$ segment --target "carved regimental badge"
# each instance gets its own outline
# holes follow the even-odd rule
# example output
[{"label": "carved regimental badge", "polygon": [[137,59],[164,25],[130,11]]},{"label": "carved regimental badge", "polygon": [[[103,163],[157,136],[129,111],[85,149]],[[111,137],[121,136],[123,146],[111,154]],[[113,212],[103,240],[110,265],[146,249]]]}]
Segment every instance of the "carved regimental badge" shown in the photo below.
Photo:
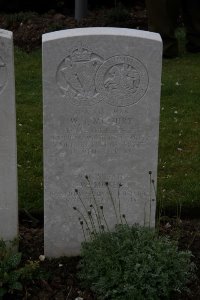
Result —
[{"label": "carved regimental badge", "polygon": [[102,65],[98,70],[96,77],[96,84],[97,90],[103,97],[107,103],[111,105],[120,107],[133,105],[139,101],[144,95],[147,89],[148,85],[148,76],[147,71],[144,65],[138,60],[132,57],[126,56],[114,56],[105,61]]},{"label": "carved regimental badge", "polygon": [[7,79],[7,69],[5,64],[2,58],[0,56],[0,93],[1,93],[6,85]]},{"label": "carved regimental badge", "polygon": [[56,77],[57,83],[64,97],[68,100],[73,104],[78,105],[92,105],[97,103],[102,100],[102,96],[97,90],[95,85],[95,81],[96,73],[99,67],[103,63],[103,59],[98,55],[86,47],[84,46],[80,46],[73,49],[69,55],[62,61],[58,67]]},{"label": "carved regimental badge", "polygon": [[84,106],[95,104],[102,100],[111,105],[120,107],[132,105],[138,102],[144,95],[148,86],[148,75],[145,66],[138,60],[132,57],[126,56],[115,56],[108,59],[106,61],[100,56],[84,46],[80,46],[73,49],[69,55],[62,61],[58,67],[56,76],[57,84],[61,91],[63,96],[73,104]]}]

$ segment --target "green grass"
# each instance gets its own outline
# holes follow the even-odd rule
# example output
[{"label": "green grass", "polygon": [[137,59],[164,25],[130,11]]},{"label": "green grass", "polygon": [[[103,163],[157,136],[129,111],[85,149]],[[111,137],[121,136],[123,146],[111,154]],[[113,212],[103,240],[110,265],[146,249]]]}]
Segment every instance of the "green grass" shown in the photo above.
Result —
[{"label": "green grass", "polygon": [[160,127],[159,160],[158,184],[159,198],[162,198],[166,206],[175,206],[177,202],[180,202],[184,208],[200,207],[200,153],[200,88],[199,84],[200,80],[200,54],[187,54],[180,58],[172,60],[164,60],[163,66],[161,108]]},{"label": "green grass", "polygon": [[20,208],[24,208],[28,210],[37,210],[43,208],[43,181],[42,158],[42,85],[41,62],[41,51],[37,51],[29,54],[16,49],[15,56],[16,89],[17,115],[17,129],[18,151],[18,167],[19,189],[19,202]]},{"label": "green grass", "polygon": [[[158,198],[163,200],[166,207],[172,206],[176,212],[176,205],[180,202],[187,209],[192,207],[196,208],[200,208],[200,186],[199,182],[200,176],[200,54],[184,54],[181,58],[170,60],[164,60],[163,66],[161,108],[160,127],[159,159],[158,180]],[[41,51],[37,51],[30,54],[27,54],[17,49],[15,53],[16,73],[17,117],[18,155],[19,198],[20,202],[20,207],[30,210],[35,209],[41,209],[43,206],[43,188],[42,165],[42,89],[41,66]]]}]

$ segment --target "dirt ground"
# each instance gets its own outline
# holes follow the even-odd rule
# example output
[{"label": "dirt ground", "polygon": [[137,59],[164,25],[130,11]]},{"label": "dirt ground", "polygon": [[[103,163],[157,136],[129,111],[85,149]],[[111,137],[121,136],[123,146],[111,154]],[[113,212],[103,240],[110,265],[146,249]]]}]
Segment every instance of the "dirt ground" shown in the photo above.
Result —
[{"label": "dirt ground", "polygon": [[[95,300],[96,298],[94,294],[89,290],[82,289],[76,275],[79,261],[79,257],[73,258],[63,258],[50,260],[46,259],[40,263],[41,270],[45,274],[47,274],[46,278],[38,279],[32,282],[30,285],[24,286],[24,291],[17,296],[6,298],[7,299],[13,299],[50,300],[74,300],[79,297],[85,300]],[[193,260],[197,267],[197,279],[189,285],[191,291],[191,295],[176,295],[171,299],[190,300],[195,300],[200,299],[200,220],[182,220],[178,223],[173,219],[165,219],[160,227],[160,233],[169,235],[173,238],[178,239],[180,249],[189,250],[194,254]],[[20,222],[20,246],[19,250],[23,253],[23,261],[30,260],[39,260],[39,256],[43,254],[43,227],[40,222],[36,223],[32,222],[29,218],[23,217]]]}]

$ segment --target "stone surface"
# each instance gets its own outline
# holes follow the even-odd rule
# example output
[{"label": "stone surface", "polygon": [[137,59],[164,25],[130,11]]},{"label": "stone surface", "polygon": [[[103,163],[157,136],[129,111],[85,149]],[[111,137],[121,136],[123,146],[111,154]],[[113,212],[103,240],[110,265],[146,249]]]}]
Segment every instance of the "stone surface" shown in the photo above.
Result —
[{"label": "stone surface", "polygon": [[17,237],[18,229],[18,208],[17,185],[17,166],[16,143],[16,126],[15,95],[14,72],[13,47],[13,39],[12,32],[4,30],[0,30],[0,238],[7,240],[11,240]]},{"label": "stone surface", "polygon": [[[154,179],[156,186],[159,125],[159,114],[162,44],[159,34],[128,29],[110,28],[89,28],[61,31],[43,35],[43,79],[44,101],[44,180],[45,190],[44,194],[45,208],[45,255],[52,257],[64,255],[78,255],[84,236],[79,221],[80,217],[86,232],[85,218],[91,229],[92,221],[87,211],[90,210],[96,227],[101,224],[112,229],[120,218],[120,214],[126,217],[121,220],[130,224],[136,223],[147,226],[154,226],[155,220],[155,200],[154,189],[149,180]],[[96,218],[95,214],[101,217]]]}]

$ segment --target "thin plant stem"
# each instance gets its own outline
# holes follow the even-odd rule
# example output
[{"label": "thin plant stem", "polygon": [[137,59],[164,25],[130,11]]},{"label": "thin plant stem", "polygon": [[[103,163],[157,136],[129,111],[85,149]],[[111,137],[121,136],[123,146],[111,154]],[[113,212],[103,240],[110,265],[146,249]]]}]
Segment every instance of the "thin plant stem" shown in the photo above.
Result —
[{"label": "thin plant stem", "polygon": [[81,211],[76,207],[73,207],[73,209],[77,211],[80,215],[84,221],[89,232],[90,234],[91,231],[87,221],[85,217]]},{"label": "thin plant stem", "polygon": [[91,204],[90,206],[94,211],[98,224],[99,229],[101,232],[101,224],[99,224],[98,219],[98,214],[94,206]]},{"label": "thin plant stem", "polygon": [[87,181],[89,184],[90,189],[91,191],[94,202],[94,206],[96,206],[97,212],[97,220],[99,228],[100,228],[101,224],[100,214],[98,208],[98,204],[97,204],[95,195],[92,187],[88,176],[86,175],[85,177]]},{"label": "thin plant stem", "polygon": [[83,224],[83,221],[80,221],[80,222],[82,229],[84,237],[85,242],[86,241],[86,237]]},{"label": "thin plant stem", "polygon": [[160,220],[162,211],[161,205],[161,201],[158,201],[158,204],[157,201],[157,193],[155,185],[155,181],[156,180],[152,179],[152,184],[154,192],[156,204],[156,209],[155,207],[156,211],[155,213],[156,217],[156,223],[159,227],[160,224]]},{"label": "thin plant stem", "polygon": [[101,228],[102,232],[104,232],[105,231],[104,226],[102,223]]},{"label": "thin plant stem", "polygon": [[88,211],[88,214],[90,221],[91,222],[94,233],[98,232],[96,230],[96,229],[94,221],[92,216],[91,211]]},{"label": "thin plant stem", "polygon": [[146,226],[146,207],[148,199],[147,201],[146,199],[144,206],[144,226]]},{"label": "thin plant stem", "polygon": [[106,220],[104,213],[103,207],[101,204],[100,208],[102,213],[103,219],[106,225],[108,232],[110,232],[109,227]]},{"label": "thin plant stem", "polygon": [[150,192],[149,207],[149,229],[151,225],[151,213],[152,207],[151,203],[152,199],[152,180],[151,176],[152,178],[151,174],[152,176],[152,171],[149,171],[149,175],[150,185]]},{"label": "thin plant stem", "polygon": [[125,223],[128,227],[128,223],[126,219],[126,215],[124,213],[122,216],[125,221]]},{"label": "thin plant stem", "polygon": [[157,193],[155,185],[155,182],[153,178],[152,180],[152,184],[155,195],[156,200],[157,198]]},{"label": "thin plant stem", "polygon": [[70,290],[67,296],[66,300],[68,300],[72,290],[72,286],[71,285]]},{"label": "thin plant stem", "polygon": [[87,209],[84,203],[84,202],[81,197],[79,193],[78,189],[75,189],[75,192],[77,195],[85,211],[87,214]]},{"label": "thin plant stem", "polygon": [[118,218],[118,217],[115,205],[113,197],[109,187],[109,185],[107,181],[105,184],[107,188],[111,201],[111,202],[113,206],[116,218],[117,222],[118,223],[119,223]]},{"label": "thin plant stem", "polygon": [[120,196],[120,189],[122,185],[123,184],[119,184],[118,187],[118,198],[119,212],[120,220],[122,224],[121,210],[121,204],[120,199],[121,201]]}]

